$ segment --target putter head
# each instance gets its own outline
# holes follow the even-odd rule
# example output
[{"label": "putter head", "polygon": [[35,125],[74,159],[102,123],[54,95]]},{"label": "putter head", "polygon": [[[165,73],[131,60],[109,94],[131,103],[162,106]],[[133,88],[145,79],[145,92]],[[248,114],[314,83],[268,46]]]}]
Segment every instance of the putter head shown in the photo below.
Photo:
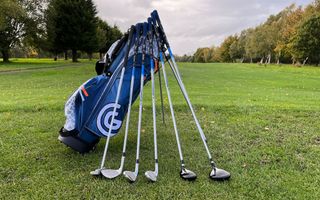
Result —
[{"label": "putter head", "polygon": [[90,172],[91,175],[94,176],[100,176],[101,174],[102,169],[97,169],[95,170]]},{"label": "putter head", "polygon": [[197,176],[193,171],[186,169],[182,169],[180,173],[180,177],[184,179],[185,180],[193,181],[194,180],[198,177]]},{"label": "putter head", "polygon": [[107,169],[103,169],[105,170],[101,170],[101,174],[106,178],[111,179],[115,178],[120,175],[121,175],[121,171],[119,170]]},{"label": "putter head", "polygon": [[146,173],[145,171],[145,175],[150,181],[155,182],[156,182],[157,178],[157,173],[154,171],[147,171]]},{"label": "putter head", "polygon": [[209,176],[210,178],[216,181],[221,181],[228,180],[231,176],[232,175],[228,172],[222,169],[216,168],[215,168],[210,172]]},{"label": "putter head", "polygon": [[137,174],[135,174],[135,172],[130,171],[127,171],[123,172],[123,175],[131,182],[135,182],[137,178]]}]

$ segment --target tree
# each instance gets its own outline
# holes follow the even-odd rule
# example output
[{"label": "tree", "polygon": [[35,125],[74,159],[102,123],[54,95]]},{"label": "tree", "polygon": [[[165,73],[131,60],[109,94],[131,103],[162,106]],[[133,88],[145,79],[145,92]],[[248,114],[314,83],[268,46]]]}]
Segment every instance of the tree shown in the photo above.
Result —
[{"label": "tree", "polygon": [[236,38],[230,46],[229,51],[230,58],[235,62],[235,61],[240,60],[240,62],[243,62],[245,55],[245,49],[246,35],[246,31],[242,31],[239,37],[236,37]]},{"label": "tree", "polygon": [[209,61],[211,57],[210,52],[210,48],[206,47],[207,48],[198,48],[193,57],[194,57],[194,60],[192,61],[197,62],[204,63],[209,62]]},{"label": "tree", "polygon": [[52,0],[49,5],[46,16],[47,42],[48,46],[50,50],[56,53],[63,51],[72,50],[72,61],[77,63],[77,50],[81,50],[86,52],[90,55],[94,51],[98,50],[97,25],[96,8],[92,1],[93,0]]},{"label": "tree", "polygon": [[20,5],[18,1],[4,0],[0,5],[1,16],[0,33],[0,48],[4,62],[8,62],[9,60],[9,51],[15,44],[19,43],[21,39],[24,35],[24,26],[26,15],[26,13],[22,6]]},{"label": "tree", "polygon": [[36,35],[39,35],[40,24],[38,20],[41,18],[44,4],[45,0],[2,0],[0,6],[0,50],[2,54],[3,59],[4,63],[9,61],[9,53],[10,49],[17,45],[19,46],[24,42],[25,44],[30,43],[36,39]]},{"label": "tree", "polygon": [[106,22],[99,18],[98,19],[97,34],[98,40],[98,44],[100,44],[99,48],[100,58],[102,57],[102,54],[107,52],[107,51],[111,46],[114,42],[122,37],[122,33],[116,25],[115,25],[112,27]]},{"label": "tree", "polygon": [[225,62],[232,62],[232,59],[229,52],[230,52],[230,48],[233,43],[237,41],[238,37],[236,36],[230,36],[226,38],[223,42],[220,47],[220,56],[222,61]]},{"label": "tree", "polygon": [[289,55],[291,58],[293,64],[297,58],[292,45],[293,38],[294,38],[297,32],[297,29],[303,18],[303,9],[300,7],[296,9],[294,3],[291,7],[291,9],[288,14],[286,18],[286,21],[283,28],[281,32],[281,40],[282,40],[281,44],[283,44],[283,48],[280,50],[282,50],[284,54]]},{"label": "tree", "polygon": [[320,14],[319,14],[311,16],[309,19],[305,20],[298,29],[296,34],[293,39],[292,44],[293,53],[297,59],[305,59],[309,58],[310,61],[314,63],[320,63]]}]

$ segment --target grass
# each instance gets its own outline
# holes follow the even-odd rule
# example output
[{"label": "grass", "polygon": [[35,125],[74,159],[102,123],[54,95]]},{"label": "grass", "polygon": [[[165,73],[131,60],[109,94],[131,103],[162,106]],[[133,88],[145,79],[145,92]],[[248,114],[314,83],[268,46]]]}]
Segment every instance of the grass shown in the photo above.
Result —
[{"label": "grass", "polygon": [[[180,179],[178,156],[167,100],[165,98],[166,126],[160,123],[160,108],[158,103],[158,141],[160,169],[158,182],[150,184],[142,174],[147,170],[153,169],[153,147],[150,84],[145,87],[145,102],[141,143],[140,174],[136,183],[130,184],[122,176],[114,180],[97,179],[90,176],[89,171],[98,167],[104,146],[104,141],[100,143],[95,151],[81,156],[57,141],[58,129],[63,125],[65,119],[63,111],[64,104],[69,95],[81,84],[94,75],[94,62],[82,62],[74,64],[62,60],[57,63],[47,60],[16,60],[8,65],[0,64],[0,70],[57,66],[62,67],[0,74],[0,199],[179,199],[315,199],[320,196],[320,158],[320,103],[319,68],[311,67],[300,68],[271,66],[265,67],[248,64],[202,64],[180,63],[182,77],[208,140],[210,148],[218,165],[232,173],[232,178],[229,182],[218,183],[208,179],[209,167],[204,149],[194,123],[186,105],[172,76],[170,75],[170,85],[187,167],[198,173],[198,179],[194,182],[186,182]],[[126,169],[130,170],[134,169],[138,100],[134,105],[128,145],[127,150]],[[112,139],[107,159],[107,167],[118,168],[120,160],[123,138],[123,128],[117,137]]]},{"label": "grass", "polygon": [[57,68],[61,67],[63,68],[68,67],[72,67],[83,66],[84,63],[88,64],[93,62],[91,62],[87,60],[84,60],[80,59],[81,63],[72,63],[71,61],[67,61],[61,60],[53,61],[53,59],[29,59],[31,58],[25,59],[20,59],[10,59],[9,63],[0,62],[0,73],[5,73],[3,72],[9,73],[18,71],[31,70],[35,70],[53,68]]}]

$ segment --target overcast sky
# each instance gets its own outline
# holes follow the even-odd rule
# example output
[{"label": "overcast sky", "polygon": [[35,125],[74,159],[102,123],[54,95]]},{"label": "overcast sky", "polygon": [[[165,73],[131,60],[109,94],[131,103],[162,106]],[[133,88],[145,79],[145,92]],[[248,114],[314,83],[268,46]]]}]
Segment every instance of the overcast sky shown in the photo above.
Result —
[{"label": "overcast sky", "polygon": [[174,53],[179,54],[191,54],[199,47],[218,45],[222,42],[224,38],[231,34],[237,33],[244,29],[255,26],[265,21],[270,14],[275,14],[294,2],[298,5],[306,5],[314,1],[312,0],[94,0],[98,10],[98,15],[112,25],[117,24],[121,30],[125,31],[129,28],[131,24],[146,20],[152,10],[157,9],[163,24],[165,30]]}]

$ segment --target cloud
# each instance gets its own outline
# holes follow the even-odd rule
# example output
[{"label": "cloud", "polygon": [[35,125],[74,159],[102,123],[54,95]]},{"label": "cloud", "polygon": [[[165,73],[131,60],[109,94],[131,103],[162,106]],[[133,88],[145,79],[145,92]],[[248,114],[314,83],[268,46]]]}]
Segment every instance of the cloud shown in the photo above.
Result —
[{"label": "cloud", "polygon": [[269,15],[277,13],[294,2],[298,5],[305,5],[312,2],[313,0],[222,0],[132,0],[94,0],[99,12],[98,15],[109,23],[118,25],[121,30],[125,31],[133,24],[146,20],[152,10],[157,9],[162,20],[163,25],[168,37],[173,50],[178,54],[191,54],[199,47],[218,45],[222,42],[224,38],[231,34],[237,33],[244,29],[255,26],[265,21]]}]

